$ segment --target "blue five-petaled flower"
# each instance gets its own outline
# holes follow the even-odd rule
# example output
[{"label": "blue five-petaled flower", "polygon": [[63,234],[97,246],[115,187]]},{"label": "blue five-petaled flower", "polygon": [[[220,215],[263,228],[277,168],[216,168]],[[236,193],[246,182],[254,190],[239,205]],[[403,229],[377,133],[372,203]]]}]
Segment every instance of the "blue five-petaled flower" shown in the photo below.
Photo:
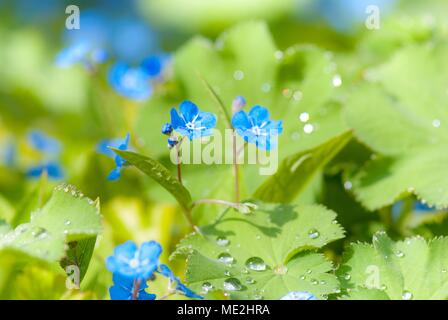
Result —
[{"label": "blue five-petaled flower", "polygon": [[282,133],[282,121],[270,120],[269,112],[266,108],[257,105],[252,108],[248,114],[242,110],[234,114],[232,118],[232,124],[237,133],[248,143],[254,143],[259,149],[270,150],[276,146],[276,139],[278,135]]},{"label": "blue five-petaled flower", "polygon": [[153,90],[150,82],[151,76],[141,67],[131,67],[122,62],[118,62],[110,68],[108,79],[110,84],[115,90],[120,95],[136,101],[143,101],[147,99],[151,96]]},{"label": "blue five-petaled flower", "polygon": [[[107,143],[107,140],[104,141],[99,143],[97,147],[98,152],[105,154],[109,156],[114,156],[114,158],[116,166],[110,173],[107,178],[108,180],[113,181],[119,179],[121,175],[121,171],[126,163],[126,160],[124,159],[119,155],[115,153],[111,154],[105,150],[109,147],[115,147],[114,143],[115,144],[119,142],[118,140],[109,140],[112,144],[106,147],[105,149],[105,143]],[[123,141],[116,148],[123,151],[127,150],[129,145],[130,136],[129,132]]]},{"label": "blue five-petaled flower", "polygon": [[183,136],[187,137],[191,140],[202,137],[212,135],[212,130],[216,125],[216,117],[213,113],[205,112],[200,111],[198,107],[194,103],[190,101],[183,101],[180,105],[179,114],[175,108],[171,108],[171,124],[174,130]]},{"label": "blue five-petaled flower", "polygon": [[154,272],[161,274],[169,279],[171,284],[175,284],[175,292],[179,293],[191,298],[202,299],[202,296],[199,296],[181,282],[166,265],[159,263],[159,258],[162,251],[160,244],[154,241],[145,242],[139,247],[132,241],[129,241],[116,247],[114,251],[114,255],[107,258],[106,263],[108,270],[112,272],[114,285],[109,290],[111,299],[116,300],[151,300],[155,299],[155,295],[149,294],[144,290],[147,288],[147,281],[153,276]]}]

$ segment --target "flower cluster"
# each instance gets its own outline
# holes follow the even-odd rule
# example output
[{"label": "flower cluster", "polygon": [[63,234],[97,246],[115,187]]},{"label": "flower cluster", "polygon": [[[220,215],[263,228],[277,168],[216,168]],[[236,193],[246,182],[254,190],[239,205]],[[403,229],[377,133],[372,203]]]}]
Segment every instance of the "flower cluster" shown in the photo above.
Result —
[{"label": "flower cluster", "polygon": [[[243,97],[239,96],[233,101],[232,108],[234,114],[231,121],[232,125],[237,133],[247,142],[256,144],[259,149],[270,150],[276,146],[273,137],[282,134],[282,121],[271,120],[267,109],[259,105],[255,106],[247,113],[242,110],[247,102]],[[212,130],[216,125],[216,117],[214,114],[200,111],[196,104],[190,101],[183,101],[180,105],[179,112],[174,108],[171,109],[171,123],[164,124],[162,128],[162,133],[169,136],[167,145],[171,148],[178,143],[179,139],[172,136],[173,129],[183,137],[187,137],[191,140],[202,137],[212,135]]]},{"label": "flower cluster", "polygon": [[43,132],[35,130],[29,133],[28,137],[28,141],[32,148],[38,151],[42,154],[43,158],[38,164],[32,166],[27,170],[26,175],[31,178],[36,178],[40,177],[44,173],[46,173],[50,179],[54,179],[56,180],[61,179],[65,176],[63,170],[59,162],[59,156],[61,151],[61,147],[58,141],[44,134]]},{"label": "flower cluster", "polygon": [[113,273],[113,280],[114,284],[109,291],[112,300],[153,300],[157,297],[144,291],[147,287],[147,281],[153,278],[154,273],[160,274],[166,277],[170,280],[170,293],[178,293],[190,298],[199,299],[204,298],[196,294],[182,283],[179,278],[174,275],[168,266],[159,263],[159,258],[162,251],[160,244],[154,241],[145,242],[139,248],[133,241],[128,241],[116,247],[114,251],[114,255],[107,258],[106,262],[108,270]]}]

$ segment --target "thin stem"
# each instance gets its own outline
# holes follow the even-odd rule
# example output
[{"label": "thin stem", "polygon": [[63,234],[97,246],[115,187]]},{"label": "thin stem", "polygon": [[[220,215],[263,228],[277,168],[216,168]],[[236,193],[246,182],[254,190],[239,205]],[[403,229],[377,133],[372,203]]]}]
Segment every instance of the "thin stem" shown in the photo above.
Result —
[{"label": "thin stem", "polygon": [[240,191],[239,174],[239,170],[238,163],[237,159],[239,154],[237,151],[236,137],[236,133],[234,130],[233,135],[233,164],[235,180],[235,202],[238,203],[240,202]]},{"label": "thin stem", "polygon": [[133,283],[132,298],[132,300],[138,300],[138,294],[140,289],[141,283],[141,279],[135,279]]},{"label": "thin stem", "polygon": [[169,292],[160,298],[159,300],[164,300],[171,296],[175,294],[175,291],[171,291]]}]

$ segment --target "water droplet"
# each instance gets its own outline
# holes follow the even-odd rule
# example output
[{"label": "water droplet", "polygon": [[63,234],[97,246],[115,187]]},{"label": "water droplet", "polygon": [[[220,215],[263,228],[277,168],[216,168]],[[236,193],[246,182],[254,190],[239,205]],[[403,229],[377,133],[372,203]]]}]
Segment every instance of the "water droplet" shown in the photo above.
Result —
[{"label": "water droplet", "polygon": [[245,267],[244,266],[241,270],[241,273],[244,274],[248,274],[249,272],[249,270]]},{"label": "water droplet", "polygon": [[387,289],[387,286],[383,284],[380,288],[380,289],[384,291],[385,290]]},{"label": "water droplet", "polygon": [[307,269],[306,273],[309,274],[313,273],[312,272],[312,270],[311,269]]},{"label": "water droplet", "polygon": [[271,89],[271,85],[269,83],[265,83],[261,86],[261,90],[266,93],[268,93]]},{"label": "water droplet", "polygon": [[315,279],[313,279],[309,282],[311,282],[311,284],[316,285],[320,282],[319,281]]},{"label": "water droplet", "polygon": [[304,112],[299,115],[299,120],[302,122],[306,122],[308,121],[310,117],[308,113],[306,112]]},{"label": "water droplet", "polygon": [[351,275],[347,273],[347,274],[344,275],[344,279],[346,280],[350,280],[351,279]]},{"label": "water droplet", "polygon": [[342,79],[340,75],[339,74],[335,74],[337,75],[334,75],[332,79],[332,83],[334,87],[340,87],[342,84]]},{"label": "water droplet", "polygon": [[441,124],[441,121],[439,119],[436,119],[432,120],[432,126],[436,128],[439,128]]},{"label": "water droplet", "polygon": [[413,297],[412,293],[408,291],[404,290],[406,291],[403,291],[402,298],[404,300],[411,300]]},{"label": "water droplet", "polygon": [[309,134],[313,132],[314,130],[314,126],[311,124],[305,124],[303,128],[304,133]]},{"label": "water droplet", "polygon": [[224,289],[230,291],[238,291],[242,289],[242,286],[239,280],[235,278],[228,278],[230,279],[226,279],[223,284]]},{"label": "water droplet", "polygon": [[305,274],[304,276],[303,274],[300,278],[301,280],[305,280],[306,278]]},{"label": "water droplet", "polygon": [[320,283],[321,285],[325,285],[326,283],[326,281],[325,280],[321,280]]},{"label": "water droplet", "polygon": [[224,275],[227,276],[231,276],[231,274],[229,270],[225,270]]},{"label": "water droplet", "polygon": [[443,273],[446,273],[447,271],[448,270],[444,268],[440,271]]},{"label": "water droplet", "polygon": [[251,277],[247,277],[246,279],[246,283],[249,284],[254,284],[255,282],[255,280]]},{"label": "water droplet", "polygon": [[240,70],[238,70],[234,72],[233,76],[235,80],[239,80],[238,81],[243,79],[244,77],[244,72]]},{"label": "water droplet", "polygon": [[294,92],[293,96],[292,96],[295,101],[300,101],[303,97],[303,93],[300,91],[298,90]]},{"label": "water droplet", "polygon": [[217,245],[223,247],[229,245],[230,241],[225,237],[223,236],[219,236],[221,237],[218,237],[216,241]]},{"label": "water droplet", "polygon": [[263,259],[262,259],[258,257],[251,257],[246,261],[246,265],[250,270],[257,271],[265,271],[267,267]]},{"label": "water droplet", "polygon": [[213,285],[209,282],[204,282],[202,285],[202,292],[205,294],[212,290],[213,289]]},{"label": "water droplet", "polygon": [[232,264],[234,262],[234,258],[228,253],[222,253],[218,256],[218,260],[223,263],[226,264]]},{"label": "water droplet", "polygon": [[401,251],[399,250],[395,253],[396,257],[401,258],[402,258],[404,257],[404,253]]},{"label": "water droplet", "polygon": [[274,273],[280,275],[284,275],[288,272],[288,268],[286,266],[282,265],[277,265],[279,266],[276,266],[273,270]]},{"label": "water droplet", "polygon": [[69,220],[67,220],[63,223],[66,225],[70,225],[71,223],[71,221]]},{"label": "water droplet", "polygon": [[348,181],[345,181],[344,183],[344,187],[347,191],[348,190],[352,189],[352,182]]},{"label": "water droplet", "polygon": [[284,53],[282,51],[278,50],[276,51],[275,51],[274,55],[275,59],[280,60],[282,60],[284,56]]},{"label": "water droplet", "polygon": [[257,240],[260,240],[261,238],[260,234],[259,236],[258,234],[256,237]]},{"label": "water droplet", "polygon": [[320,233],[315,229],[310,229],[308,232],[308,237],[311,239],[315,239],[319,237],[320,235]]}]

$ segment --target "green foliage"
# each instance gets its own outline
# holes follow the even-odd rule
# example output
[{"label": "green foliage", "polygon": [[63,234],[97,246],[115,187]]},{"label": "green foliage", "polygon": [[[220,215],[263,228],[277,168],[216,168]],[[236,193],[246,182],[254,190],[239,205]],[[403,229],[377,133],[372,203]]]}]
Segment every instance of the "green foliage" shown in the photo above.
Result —
[{"label": "green foliage", "polygon": [[173,256],[187,256],[186,279],[193,289],[207,293],[214,290],[224,290],[231,298],[244,299],[279,299],[290,291],[308,291],[320,297],[336,292],[339,287],[338,282],[332,273],[332,265],[322,254],[314,252],[327,244],[343,237],[343,231],[335,220],[336,214],[320,206],[294,206],[282,204],[260,204],[254,213],[244,215],[230,210],[214,224],[201,228],[201,234],[196,233],[189,236],[180,243]]},{"label": "green foliage", "polygon": [[383,232],[379,232],[373,238],[373,244],[352,244],[346,256],[343,264],[338,270],[338,274],[342,287],[346,292],[349,299],[400,299],[407,300],[414,299],[418,300],[425,299],[446,299],[448,295],[448,257],[447,253],[448,239],[444,237],[437,238],[427,241],[420,237],[408,238],[402,241],[394,242]]}]

